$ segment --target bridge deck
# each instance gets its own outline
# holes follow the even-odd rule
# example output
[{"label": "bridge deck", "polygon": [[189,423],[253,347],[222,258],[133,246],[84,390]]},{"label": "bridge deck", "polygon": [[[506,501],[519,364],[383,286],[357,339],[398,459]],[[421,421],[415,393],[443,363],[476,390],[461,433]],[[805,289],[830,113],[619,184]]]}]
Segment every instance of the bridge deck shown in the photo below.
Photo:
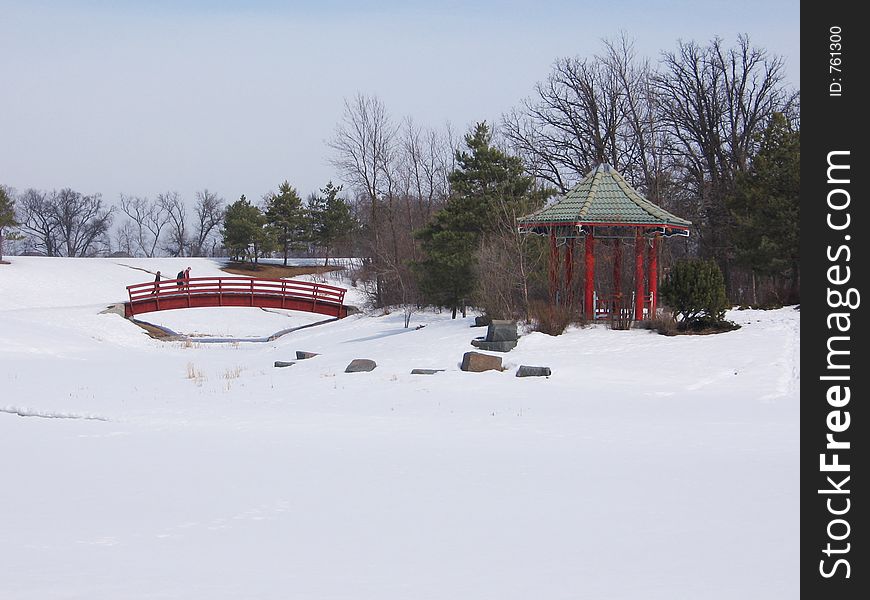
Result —
[{"label": "bridge deck", "polygon": [[243,277],[222,277],[214,278],[205,277],[186,280],[175,279],[144,283],[127,286],[129,301],[125,303],[125,316],[129,317],[143,313],[184,308],[230,306],[248,306],[313,312],[341,318],[348,314],[343,302],[346,290],[339,287],[302,281],[277,279],[262,279]]}]

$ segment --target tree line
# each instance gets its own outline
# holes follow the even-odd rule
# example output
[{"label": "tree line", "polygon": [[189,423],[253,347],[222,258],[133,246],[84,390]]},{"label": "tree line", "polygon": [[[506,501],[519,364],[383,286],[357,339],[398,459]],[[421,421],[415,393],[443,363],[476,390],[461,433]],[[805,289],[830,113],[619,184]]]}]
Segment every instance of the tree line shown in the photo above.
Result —
[{"label": "tree line", "polygon": [[[664,244],[662,260],[665,270],[680,256],[714,260],[723,273],[730,302],[799,301],[799,205],[800,95],[786,86],[783,61],[741,35],[732,47],[717,37],[709,42],[682,41],[655,60],[638,56],[628,38],[606,41],[594,56],[558,58],[533,92],[495,122],[477,122],[462,136],[447,125],[439,129],[418,125],[411,116],[396,120],[377,96],[360,94],[345,101],[344,111],[329,141],[330,159],[346,189],[330,184],[304,201],[287,181],[254,204],[244,197],[230,204],[207,190],[198,193],[191,209],[172,191],[153,199],[123,196],[119,206],[106,207],[98,195],[86,196],[70,190],[47,193],[29,190],[18,196],[5,189],[10,218],[0,221],[0,234],[13,229],[25,237],[24,247],[51,255],[90,255],[116,248],[139,256],[223,254],[255,263],[266,255],[318,251],[328,259],[337,245],[363,262],[353,278],[367,292],[373,307],[404,306],[407,312],[427,303],[457,310],[469,302],[496,316],[528,317],[536,302],[547,298],[546,248],[539,238],[517,234],[516,219],[566,191],[603,161],[612,165],[650,201],[694,223],[690,238]],[[125,216],[110,240],[111,222]]]},{"label": "tree line", "polygon": [[[295,189],[285,180],[277,192],[265,195],[260,205],[250,203],[243,194],[240,200],[227,206],[224,199],[207,189],[195,193],[195,203],[189,207],[175,191],[158,194],[156,198],[121,195],[118,205],[106,206],[99,194],[85,195],[68,188],[46,192],[29,188],[20,194],[0,185],[0,259],[2,259],[4,235],[17,245],[19,252],[61,257],[83,257],[106,256],[114,252],[129,256],[149,257],[162,256],[228,256],[256,264],[259,258],[282,252],[285,266],[290,252],[304,250],[310,255],[315,251],[324,256],[326,263],[337,244],[351,234],[357,224],[346,201],[339,196],[342,188],[329,182],[320,194],[311,194],[304,204]],[[116,219],[122,221],[113,229]]]},{"label": "tree line", "polygon": [[706,44],[679,41],[675,50],[663,52],[657,63],[638,57],[629,39],[606,40],[596,56],[559,58],[532,94],[494,123],[477,123],[459,144],[448,129],[442,133],[417,128],[409,117],[397,124],[377,97],[360,95],[345,103],[345,111],[330,142],[335,166],[356,195],[373,306],[413,303],[442,305],[455,310],[468,301],[499,317],[527,317],[535,302],[547,299],[546,248],[536,239],[516,233],[516,219],[569,189],[602,162],[610,163],[650,201],[694,223],[689,239],[664,245],[662,260],[665,271],[680,256],[714,260],[723,273],[730,301],[737,303],[799,302],[799,93],[786,87],[783,61],[741,36],[730,48],[719,37]]},{"label": "tree line", "polygon": [[262,207],[250,203],[244,195],[226,208],[222,232],[224,246],[230,257],[239,260],[248,260],[256,265],[261,257],[270,256],[277,252],[283,256],[283,263],[286,267],[291,252],[305,250],[310,254],[309,244],[316,246],[325,257],[324,264],[328,265],[331,252],[337,243],[350,236],[357,226],[349,205],[340,197],[341,187],[330,182],[316,194],[310,194],[305,204],[294,187],[285,180],[279,187],[278,191],[267,194]]}]

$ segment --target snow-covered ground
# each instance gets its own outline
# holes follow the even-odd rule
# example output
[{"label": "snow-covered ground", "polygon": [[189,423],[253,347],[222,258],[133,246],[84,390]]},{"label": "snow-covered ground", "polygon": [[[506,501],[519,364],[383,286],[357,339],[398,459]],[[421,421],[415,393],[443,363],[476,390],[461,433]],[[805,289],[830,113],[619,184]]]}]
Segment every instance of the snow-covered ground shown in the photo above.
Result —
[{"label": "snow-covered ground", "polygon": [[[799,311],[732,311],[742,329],[721,335],[666,337],[645,331],[612,331],[595,326],[553,337],[538,333],[523,336],[515,350],[503,355],[506,372],[462,373],[457,365],[480,330],[447,314],[415,313],[409,330],[402,327],[402,314],[351,317],[291,333],[267,343],[160,342],[120,316],[100,311],[125,298],[124,286],[192,266],[192,277],[220,275],[219,264],[205,259],[60,259],[13,257],[0,271],[0,598],[17,599],[494,599],[769,599],[798,597]],[[306,321],[311,315],[277,315],[254,309],[214,309],[166,312],[174,330],[225,335],[267,335],[289,320]],[[550,378],[515,378],[520,364],[551,366]],[[371,373],[343,373],[351,358],[373,358],[379,366]],[[288,368],[274,368],[275,360],[294,360],[296,349],[321,353]],[[447,369],[435,375],[410,375],[415,367]]]}]

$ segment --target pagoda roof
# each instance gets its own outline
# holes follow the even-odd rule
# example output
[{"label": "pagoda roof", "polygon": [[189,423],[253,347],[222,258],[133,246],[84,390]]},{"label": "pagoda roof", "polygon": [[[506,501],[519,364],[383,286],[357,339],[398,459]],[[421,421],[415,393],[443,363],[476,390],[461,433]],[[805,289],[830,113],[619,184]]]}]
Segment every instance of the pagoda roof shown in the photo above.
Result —
[{"label": "pagoda roof", "polygon": [[518,219],[519,229],[524,232],[543,233],[554,226],[596,226],[660,227],[686,235],[691,222],[674,215],[646,199],[630,185],[619,172],[606,163],[602,163],[565,194],[552,203],[530,214]]}]

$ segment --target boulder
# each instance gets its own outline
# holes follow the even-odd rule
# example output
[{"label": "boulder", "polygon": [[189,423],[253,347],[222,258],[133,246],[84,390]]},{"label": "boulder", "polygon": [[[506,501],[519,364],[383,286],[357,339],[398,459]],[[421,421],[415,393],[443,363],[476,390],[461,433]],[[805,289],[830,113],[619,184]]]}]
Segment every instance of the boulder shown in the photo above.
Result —
[{"label": "boulder", "polygon": [[515,348],[518,342],[516,341],[501,341],[493,342],[487,341],[482,338],[476,338],[470,342],[475,347],[487,351],[508,352]]},{"label": "boulder", "polygon": [[345,369],[345,373],[368,372],[374,370],[377,366],[375,361],[370,359],[353,359]]},{"label": "boulder", "polygon": [[488,326],[486,341],[491,342],[518,341],[517,326],[516,321],[506,320],[493,320]]},{"label": "boulder", "polygon": [[436,373],[445,371],[445,369],[434,369],[416,368],[411,370],[411,374],[432,375]]},{"label": "boulder", "polygon": [[476,352],[465,352],[461,365],[461,370],[469,372],[481,372],[489,370],[502,370],[502,358]]},{"label": "boulder", "polygon": [[474,323],[473,327],[481,327],[488,326],[492,321],[491,317],[485,316],[479,316],[475,317]]},{"label": "boulder", "polygon": [[295,364],[295,362],[279,361],[275,361],[274,363],[274,367],[279,368],[287,367],[291,366]]},{"label": "boulder", "polygon": [[311,358],[320,354],[319,353],[302,351],[296,351],[296,354],[297,360],[302,360]]},{"label": "boulder", "polygon": [[541,377],[539,376],[547,377],[551,375],[551,371],[550,367],[531,366],[521,365],[516,372],[516,377]]}]

